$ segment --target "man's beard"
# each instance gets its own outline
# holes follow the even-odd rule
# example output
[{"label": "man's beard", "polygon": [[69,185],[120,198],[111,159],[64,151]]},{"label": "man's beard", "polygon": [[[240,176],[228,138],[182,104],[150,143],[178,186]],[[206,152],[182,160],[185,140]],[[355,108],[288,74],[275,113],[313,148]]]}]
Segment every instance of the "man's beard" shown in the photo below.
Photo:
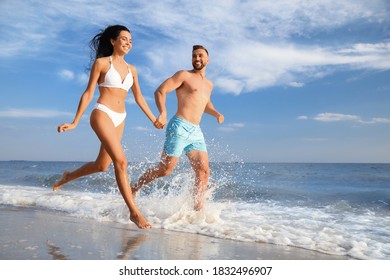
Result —
[{"label": "man's beard", "polygon": [[196,67],[196,63],[193,63],[193,66],[194,70],[198,70],[196,71],[202,70],[205,66],[206,65],[202,63],[201,62],[199,67]]}]

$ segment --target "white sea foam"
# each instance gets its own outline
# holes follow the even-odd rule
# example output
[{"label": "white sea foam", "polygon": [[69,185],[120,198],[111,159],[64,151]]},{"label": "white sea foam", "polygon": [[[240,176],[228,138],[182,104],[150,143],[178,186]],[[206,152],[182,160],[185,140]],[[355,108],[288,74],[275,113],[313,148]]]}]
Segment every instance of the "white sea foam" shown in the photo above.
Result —
[{"label": "white sea foam", "polygon": [[[368,210],[358,213],[341,211],[337,209],[339,205],[324,207],[285,206],[271,201],[266,201],[255,203],[208,200],[203,210],[196,212],[193,208],[190,188],[186,187],[169,192],[161,188],[149,194],[141,193],[137,199],[137,204],[142,212],[155,228],[163,228],[168,230],[200,234],[218,238],[229,239],[245,242],[261,242],[289,246],[293,246],[335,255],[346,255],[361,259],[390,259],[390,219],[388,215],[379,216]],[[12,186],[0,185],[0,205],[9,205],[27,207],[36,207],[51,210],[61,211],[73,216],[101,221],[112,221],[122,223],[129,223],[129,213],[119,193],[93,193],[64,190],[54,192],[44,188],[25,186]]]}]

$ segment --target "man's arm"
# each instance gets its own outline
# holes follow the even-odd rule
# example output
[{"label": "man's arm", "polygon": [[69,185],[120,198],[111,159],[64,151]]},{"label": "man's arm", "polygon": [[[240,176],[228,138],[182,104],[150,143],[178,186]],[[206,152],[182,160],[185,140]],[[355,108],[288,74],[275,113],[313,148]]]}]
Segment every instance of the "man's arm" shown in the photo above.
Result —
[{"label": "man's arm", "polygon": [[214,107],[211,101],[209,101],[206,105],[204,112],[213,116],[216,117],[218,123],[220,124],[224,122],[224,116],[217,111]]},{"label": "man's arm", "polygon": [[163,82],[157,89],[154,94],[155,95],[155,99],[156,105],[160,113],[159,117],[157,118],[157,122],[164,126],[166,124],[167,120],[166,99],[166,95],[170,92],[174,91],[175,90],[181,86],[184,80],[183,75],[184,77],[184,71],[179,71],[174,74],[174,75]]}]

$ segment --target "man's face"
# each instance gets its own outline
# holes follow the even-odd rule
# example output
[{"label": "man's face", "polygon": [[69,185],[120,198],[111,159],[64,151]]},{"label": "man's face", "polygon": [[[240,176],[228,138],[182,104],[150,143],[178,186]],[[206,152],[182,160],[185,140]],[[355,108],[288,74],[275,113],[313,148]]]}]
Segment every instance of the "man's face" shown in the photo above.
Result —
[{"label": "man's face", "polygon": [[208,56],[205,50],[201,49],[198,49],[192,52],[192,64],[194,69],[197,70],[201,70],[207,65],[208,61]]}]

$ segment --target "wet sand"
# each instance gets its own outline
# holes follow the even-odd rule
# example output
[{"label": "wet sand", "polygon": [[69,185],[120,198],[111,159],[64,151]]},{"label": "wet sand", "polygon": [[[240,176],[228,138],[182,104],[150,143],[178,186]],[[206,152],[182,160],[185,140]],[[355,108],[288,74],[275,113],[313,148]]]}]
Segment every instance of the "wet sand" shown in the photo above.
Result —
[{"label": "wet sand", "polygon": [[0,233],[0,260],[7,260],[142,260],[344,260],[350,258],[343,256],[335,256],[298,248],[277,245],[227,240],[209,237],[197,234],[176,232],[160,229],[140,230],[133,224],[124,224],[109,222],[100,222],[89,219],[68,216],[60,212],[51,212],[29,208],[6,207],[0,209],[0,218],[1,222]]}]

